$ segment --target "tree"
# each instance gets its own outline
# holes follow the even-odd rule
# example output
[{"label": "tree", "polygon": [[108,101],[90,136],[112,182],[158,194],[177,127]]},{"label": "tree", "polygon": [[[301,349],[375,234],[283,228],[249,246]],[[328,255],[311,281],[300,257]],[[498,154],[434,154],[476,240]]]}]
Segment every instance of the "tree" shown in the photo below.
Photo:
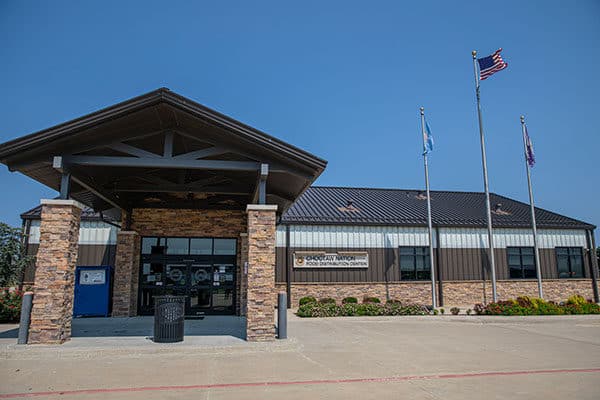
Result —
[{"label": "tree", "polygon": [[26,255],[26,250],[24,246],[24,234],[22,228],[14,228],[4,223],[0,222],[0,287],[6,287],[18,284],[20,280],[22,272],[27,265],[33,261],[33,257]]}]

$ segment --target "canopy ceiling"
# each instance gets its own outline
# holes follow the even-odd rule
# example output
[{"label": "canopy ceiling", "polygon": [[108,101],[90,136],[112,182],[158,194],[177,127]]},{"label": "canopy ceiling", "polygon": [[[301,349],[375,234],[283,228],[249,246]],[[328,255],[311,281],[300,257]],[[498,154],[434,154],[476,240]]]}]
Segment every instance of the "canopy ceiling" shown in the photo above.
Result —
[{"label": "canopy ceiling", "polygon": [[166,89],[162,88],[157,90],[62,124],[0,145],[0,161],[12,171],[18,171],[60,192],[61,178],[67,174],[71,176],[70,196],[98,211],[120,208],[126,210],[139,207],[244,209],[247,203],[258,202],[261,183],[266,187],[266,197],[259,201],[279,205],[280,212],[285,210],[322,172],[326,166],[326,161]]}]

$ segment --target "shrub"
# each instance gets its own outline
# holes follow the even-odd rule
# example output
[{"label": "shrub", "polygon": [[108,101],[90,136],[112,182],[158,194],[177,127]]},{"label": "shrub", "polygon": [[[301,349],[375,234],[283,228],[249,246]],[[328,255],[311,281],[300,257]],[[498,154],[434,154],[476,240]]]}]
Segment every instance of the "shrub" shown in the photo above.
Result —
[{"label": "shrub", "polygon": [[507,300],[489,304],[485,306],[477,303],[474,308],[477,314],[496,315],[552,315],[575,314],[600,314],[600,306],[594,303],[587,302],[583,297],[575,295],[570,297],[567,302],[558,304],[551,301],[545,301],[539,298],[519,297],[515,300]]},{"label": "shrub", "polygon": [[9,291],[9,288],[4,288],[0,294],[0,322],[18,322],[20,318],[20,314],[23,294],[22,292],[17,290],[13,291]]},{"label": "shrub", "polygon": [[485,313],[485,307],[483,304],[479,303],[477,304],[475,304],[473,309],[477,315],[481,315]]},{"label": "shrub", "polygon": [[342,300],[342,304],[354,304],[358,303],[358,299],[355,297],[347,297]]},{"label": "shrub", "polygon": [[440,312],[436,309],[433,310],[433,315],[438,315],[439,313]]},{"label": "shrub", "polygon": [[460,308],[456,307],[452,307],[450,310],[453,315],[458,315],[460,311]]},{"label": "shrub", "polygon": [[390,299],[385,303],[390,304],[401,304],[403,303],[399,300],[394,299]]},{"label": "shrub", "polygon": [[471,309],[467,309],[466,312],[467,315],[471,315],[472,311]]},{"label": "shrub", "polygon": [[578,306],[582,306],[588,303],[582,296],[578,295],[573,295],[569,297],[566,303],[568,305]]},{"label": "shrub", "polygon": [[380,299],[376,297],[364,297],[363,299],[363,303],[380,303]]},{"label": "shrub", "polygon": [[319,300],[320,305],[321,304],[336,304],[336,303],[335,299],[331,298],[323,298]]},{"label": "shrub", "polygon": [[399,302],[388,303],[384,305],[379,303],[346,303],[339,306],[333,303],[310,302],[299,307],[297,314],[300,317],[322,317],[345,316],[374,316],[387,315],[391,316],[396,315],[426,315],[430,313],[425,306],[419,305],[403,305]]},{"label": "shrub", "polygon": [[318,300],[314,297],[310,296],[305,296],[307,297],[302,297],[299,301],[299,306],[300,306],[311,303],[316,303],[317,301]]},{"label": "shrub", "polygon": [[443,316],[445,313],[445,309],[444,308],[440,308],[440,312]]}]

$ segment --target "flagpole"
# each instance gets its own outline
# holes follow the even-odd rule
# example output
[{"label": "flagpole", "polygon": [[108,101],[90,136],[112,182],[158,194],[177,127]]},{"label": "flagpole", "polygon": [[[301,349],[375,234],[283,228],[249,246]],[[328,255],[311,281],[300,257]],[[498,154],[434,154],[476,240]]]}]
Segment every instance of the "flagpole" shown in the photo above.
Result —
[{"label": "flagpole", "polygon": [[424,166],[426,187],[427,205],[428,234],[429,238],[429,254],[431,275],[432,295],[432,305],[435,310],[437,306],[436,285],[435,280],[435,266],[433,254],[433,240],[432,227],[431,204],[429,180],[428,165],[427,153],[426,132],[425,122],[424,107],[421,107],[420,110],[423,141],[423,150]]},{"label": "flagpole", "polygon": [[472,53],[475,79],[477,106],[478,115],[480,138],[482,159],[484,183],[486,203],[487,224],[488,234],[488,255],[490,263],[491,271],[492,291],[493,301],[497,302],[496,279],[494,249],[494,245],[491,214],[490,199],[488,180],[486,154],[485,147],[485,143],[480,102],[480,88],[477,64],[477,51],[473,50]]},{"label": "flagpole", "polygon": [[536,270],[538,285],[539,298],[543,299],[543,291],[542,284],[541,267],[539,255],[535,210],[533,193],[531,180],[530,167],[528,160],[528,151],[526,137],[526,129],[524,116],[520,116],[522,131],[524,150],[524,157],[527,174],[528,185],[530,205],[531,219],[534,246]]}]

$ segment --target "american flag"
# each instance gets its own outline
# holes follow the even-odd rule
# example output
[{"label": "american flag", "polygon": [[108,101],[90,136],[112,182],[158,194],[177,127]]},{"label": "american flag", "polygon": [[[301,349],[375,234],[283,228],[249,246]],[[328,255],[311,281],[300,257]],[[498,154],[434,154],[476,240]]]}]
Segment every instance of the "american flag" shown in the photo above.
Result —
[{"label": "american flag", "polygon": [[501,54],[502,48],[501,48],[491,55],[477,60],[479,64],[480,74],[480,80],[484,80],[495,73],[506,68],[509,65],[502,59]]}]

